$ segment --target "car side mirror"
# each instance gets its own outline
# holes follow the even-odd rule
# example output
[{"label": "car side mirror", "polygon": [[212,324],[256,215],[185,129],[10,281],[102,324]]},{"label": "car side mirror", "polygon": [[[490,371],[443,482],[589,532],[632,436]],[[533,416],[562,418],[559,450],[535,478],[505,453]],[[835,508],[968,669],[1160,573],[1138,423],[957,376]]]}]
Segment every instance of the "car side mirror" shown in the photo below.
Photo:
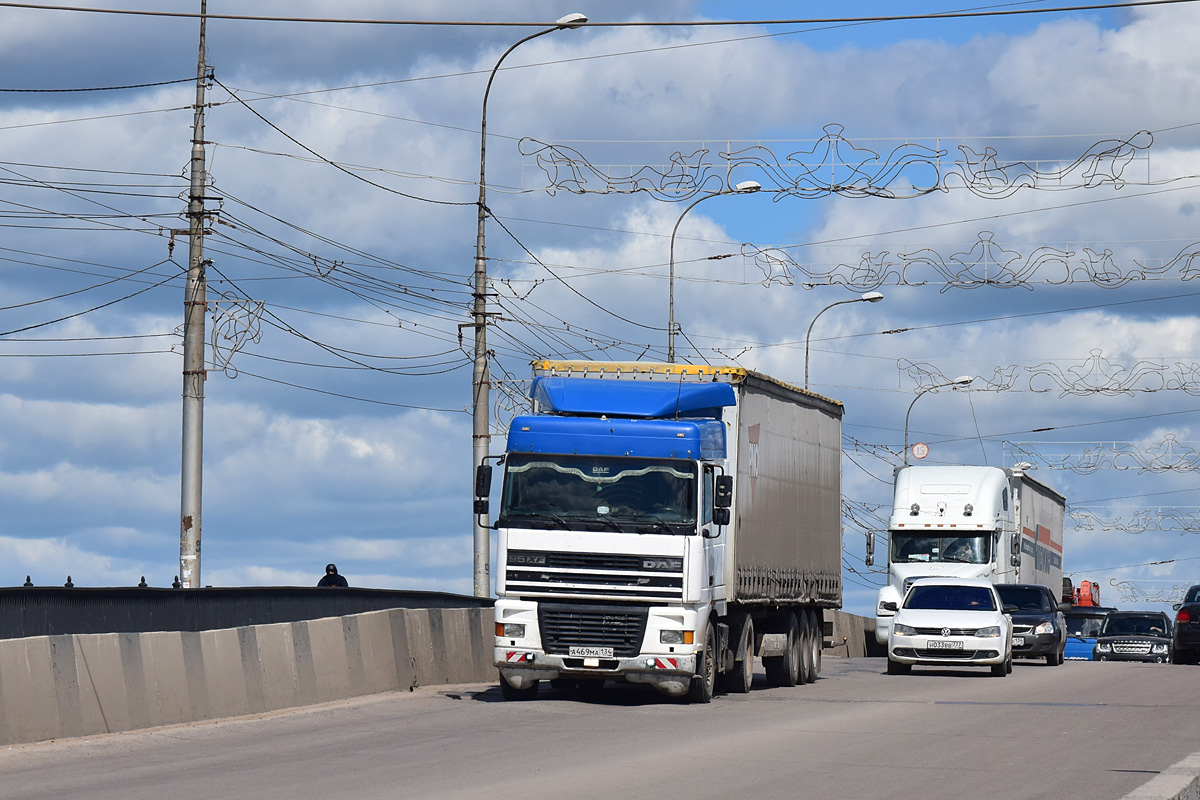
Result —
[{"label": "car side mirror", "polygon": [[1057,608],[1059,612],[1065,613],[1071,610],[1072,606],[1068,603],[1059,603]]},{"label": "car side mirror", "polygon": [[1172,605],[1173,610],[1177,612],[1182,608],[1183,604],[1184,603],[1176,603]]},{"label": "car side mirror", "polygon": [[1002,610],[1004,614],[1010,615],[1019,611],[1019,607],[1014,605],[1004,605]]},{"label": "car side mirror", "polygon": [[881,602],[880,607],[884,610],[895,612],[898,611],[898,604],[893,601],[886,601],[882,603]]}]

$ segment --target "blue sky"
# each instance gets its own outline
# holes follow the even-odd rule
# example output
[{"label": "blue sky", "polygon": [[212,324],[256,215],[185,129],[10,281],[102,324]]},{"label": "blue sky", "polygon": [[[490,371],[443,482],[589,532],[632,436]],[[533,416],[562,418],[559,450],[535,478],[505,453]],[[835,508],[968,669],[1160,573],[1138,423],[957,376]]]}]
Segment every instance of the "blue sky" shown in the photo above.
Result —
[{"label": "blue sky", "polygon": [[[880,191],[714,197],[687,214],[676,241],[677,316],[689,341],[681,358],[732,362],[802,383],[804,330],[822,307],[864,291],[862,264],[881,264],[883,303],[846,305],[823,315],[813,336],[812,387],[846,403],[845,431],[855,443],[843,466],[845,498],[885,515],[907,407],[919,388],[910,361],[949,376],[980,375],[972,392],[928,392],[913,409],[910,436],[931,444],[930,462],[1010,465],[1013,442],[1047,456],[1035,474],[1103,524],[1067,529],[1066,571],[1103,582],[1106,601],[1158,608],[1175,587],[1200,581],[1198,538],[1177,529],[1200,505],[1190,452],[1200,451],[1194,374],[1200,350],[1191,254],[1196,245],[1200,8],[1184,4],[1110,11],[852,25],[777,35],[794,27],[581,27],[523,44],[496,79],[489,106],[489,263],[500,321],[488,336],[501,389],[519,394],[533,357],[664,358],[669,234],[684,206],[680,196],[546,192],[548,177],[518,148],[521,138],[572,148],[614,176],[701,150],[719,180],[722,151],[762,147],[791,174],[836,136],[877,173],[890,156],[941,150],[943,186],[921,195],[922,159]],[[482,76],[527,28],[354,26],[212,20],[208,56],[216,75],[205,130],[213,201],[211,296],[225,321],[258,318],[227,370],[214,363],[206,386],[203,578],[213,585],[312,584],[331,560],[357,585],[470,592],[470,332],[458,343],[470,296]],[[1,583],[74,581],[80,585],[167,585],[177,572],[183,238],[170,250],[169,229],[182,227],[198,27],[194,20],[0,8],[0,88],[34,90],[166,85],[84,92],[0,91],[0,519]],[[895,3],[605,3],[601,11],[573,2],[455,3],[212,3],[209,12],[379,19],[549,20],[580,10],[596,21],[823,18],[887,14]],[[879,578],[862,566],[863,533],[846,525],[846,608],[869,612]],[[1020,285],[979,285],[975,254],[985,245]],[[966,188],[965,153],[989,154],[998,170]],[[1085,474],[1079,456],[1102,447],[1125,455]],[[768,172],[743,159],[730,176],[770,184]],[[952,3],[909,3],[905,12],[956,12]],[[194,12],[196,1],[119,6]],[[512,404],[497,401],[496,449]],[[774,257],[773,281],[753,252]]]}]

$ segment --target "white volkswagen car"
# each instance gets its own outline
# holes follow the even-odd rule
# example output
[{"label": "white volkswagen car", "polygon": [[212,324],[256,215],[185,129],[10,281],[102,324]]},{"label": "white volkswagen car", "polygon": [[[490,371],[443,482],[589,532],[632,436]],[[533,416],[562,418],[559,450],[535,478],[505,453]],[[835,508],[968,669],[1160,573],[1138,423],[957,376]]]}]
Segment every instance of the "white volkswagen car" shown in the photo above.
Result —
[{"label": "white volkswagen car", "polygon": [[910,672],[913,665],[960,666],[990,666],[992,676],[1003,677],[1012,670],[1012,623],[994,587],[988,580],[980,578],[923,578],[913,582],[901,604],[887,603],[895,613],[888,636],[888,674],[905,674]]}]

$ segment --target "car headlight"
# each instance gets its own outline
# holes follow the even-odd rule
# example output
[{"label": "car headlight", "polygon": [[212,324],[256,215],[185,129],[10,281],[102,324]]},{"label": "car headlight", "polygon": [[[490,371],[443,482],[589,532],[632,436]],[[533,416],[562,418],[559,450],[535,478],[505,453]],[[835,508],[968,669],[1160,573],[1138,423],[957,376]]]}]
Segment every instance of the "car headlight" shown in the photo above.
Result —
[{"label": "car headlight", "polygon": [[998,638],[1001,634],[1001,630],[1000,626],[991,626],[980,629],[976,632],[976,636],[980,638]]},{"label": "car headlight", "polygon": [[906,625],[898,623],[894,623],[892,626],[892,632],[897,636],[912,636],[917,634],[916,628]]},{"label": "car headlight", "polygon": [[1055,626],[1053,622],[1048,621],[1040,624],[1034,629],[1034,635],[1051,634],[1055,633]]},{"label": "car headlight", "polygon": [[1096,646],[1097,650],[1100,652],[1106,653],[1111,652],[1112,648],[1111,644],[1107,643],[1102,643],[1098,642]]},{"label": "car headlight", "polygon": [[1168,646],[1165,642],[1160,644],[1152,644],[1151,651],[1153,653],[1160,654],[1164,654],[1168,652]]}]

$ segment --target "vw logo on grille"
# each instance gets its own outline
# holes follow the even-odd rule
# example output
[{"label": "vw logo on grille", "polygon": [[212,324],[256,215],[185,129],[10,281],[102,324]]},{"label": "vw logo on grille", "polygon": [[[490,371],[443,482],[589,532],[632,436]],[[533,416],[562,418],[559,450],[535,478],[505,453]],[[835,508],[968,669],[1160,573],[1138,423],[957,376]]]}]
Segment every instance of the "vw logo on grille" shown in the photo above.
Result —
[{"label": "vw logo on grille", "polygon": [[948,637],[951,633],[951,629],[947,627],[941,629],[941,635],[944,637]]}]

